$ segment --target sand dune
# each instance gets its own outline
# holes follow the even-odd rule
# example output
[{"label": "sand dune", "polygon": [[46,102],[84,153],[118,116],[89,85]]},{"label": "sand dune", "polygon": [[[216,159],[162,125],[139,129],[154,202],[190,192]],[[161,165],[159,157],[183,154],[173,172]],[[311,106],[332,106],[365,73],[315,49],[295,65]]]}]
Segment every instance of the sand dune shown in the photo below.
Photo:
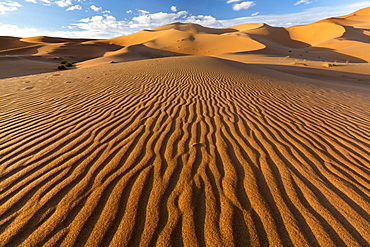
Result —
[{"label": "sand dune", "polygon": [[369,244],[369,159],[370,103],[368,99],[369,87],[361,85],[352,89],[341,89],[340,85],[294,77],[289,80],[279,78],[263,68],[214,58],[198,57],[182,57],[140,61],[16,78],[1,80],[1,167],[0,246],[130,246],[147,245],[170,246],[365,246]]},{"label": "sand dune", "polygon": [[232,52],[240,52],[264,49],[264,45],[247,37],[239,36],[227,36],[223,35],[239,31],[231,28],[222,29],[206,28],[197,24],[185,23],[175,23],[173,24],[167,25],[149,30],[143,31],[127,36],[119,37],[104,41],[113,44],[124,46],[130,46],[140,44],[150,48],[183,54],[192,55],[211,55]]},{"label": "sand dune", "polygon": [[[83,40],[45,37],[19,38],[0,36],[0,246],[246,246],[370,246],[370,98],[369,51],[370,7],[346,16],[326,19],[309,25],[286,28],[271,27],[265,24],[245,24],[223,29],[213,29],[194,24],[176,23],[108,40]],[[75,67],[66,71],[57,71],[56,66],[64,59],[78,62]],[[322,65],[330,61],[332,67]]]},{"label": "sand dune", "polygon": [[77,39],[63,38],[57,37],[39,36],[34,36],[36,37],[31,37],[19,39],[24,42],[35,43],[68,43],[73,42],[71,43],[78,42],[84,42],[92,40],[90,39]]},{"label": "sand dune", "polygon": [[[45,72],[52,72],[61,60],[67,60],[80,63],[76,66],[82,68],[92,66],[99,66],[104,63],[119,62],[166,57],[190,55],[212,56],[222,54],[259,54],[263,56],[276,56],[327,62],[339,61],[343,62],[362,63],[370,62],[370,53],[362,51],[370,49],[369,39],[370,19],[370,8],[365,8],[349,15],[330,18],[307,25],[294,26],[288,28],[274,27],[261,23],[244,24],[228,28],[217,29],[204,27],[198,24],[186,23],[175,23],[155,28],[151,30],[145,30],[129,35],[103,40],[74,39],[58,38],[41,36],[26,38],[0,37],[0,58],[6,56],[19,57],[23,58],[24,64],[21,68],[15,67],[5,69],[6,65],[0,67],[0,78],[37,73],[41,70]],[[31,69],[36,58],[40,62],[35,70]]]}]

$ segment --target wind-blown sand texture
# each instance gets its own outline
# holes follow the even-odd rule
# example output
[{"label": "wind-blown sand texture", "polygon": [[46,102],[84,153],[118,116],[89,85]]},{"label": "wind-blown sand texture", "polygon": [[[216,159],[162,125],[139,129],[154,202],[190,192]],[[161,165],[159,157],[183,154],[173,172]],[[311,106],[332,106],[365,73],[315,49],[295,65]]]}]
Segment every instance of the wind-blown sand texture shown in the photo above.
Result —
[{"label": "wind-blown sand texture", "polygon": [[[316,60],[307,61],[308,67],[291,65],[277,57],[260,57],[255,54],[234,54],[220,54],[215,57],[196,56],[157,58],[111,64],[99,62],[74,69],[40,74],[38,72],[0,80],[0,246],[369,246],[370,242],[370,110],[370,75],[366,71],[369,65],[358,62],[329,69],[318,65]],[[111,54],[121,54],[117,44],[105,45]],[[105,49],[95,49],[98,41],[87,40],[97,56]],[[0,59],[28,59],[30,58],[5,56]],[[257,60],[256,64],[247,64],[248,58]],[[65,45],[50,43],[57,50]],[[43,38],[35,37],[32,42],[43,42]],[[255,25],[244,25],[249,31]],[[67,44],[74,48],[78,44]]]}]

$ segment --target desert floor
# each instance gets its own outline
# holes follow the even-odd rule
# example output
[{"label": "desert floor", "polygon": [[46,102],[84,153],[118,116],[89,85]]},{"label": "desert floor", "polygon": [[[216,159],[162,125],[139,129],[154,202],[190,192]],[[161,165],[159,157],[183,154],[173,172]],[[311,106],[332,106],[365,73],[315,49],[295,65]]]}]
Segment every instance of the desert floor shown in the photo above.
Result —
[{"label": "desert floor", "polygon": [[191,56],[163,58],[117,63],[60,71],[42,73],[36,72],[14,77],[10,69],[0,82],[0,246],[355,246],[370,246],[369,216],[370,212],[370,139],[370,78],[367,64],[340,64],[334,68],[326,68],[314,61],[305,66],[292,60],[270,57],[261,62],[259,57],[236,55],[220,55],[216,57]]}]

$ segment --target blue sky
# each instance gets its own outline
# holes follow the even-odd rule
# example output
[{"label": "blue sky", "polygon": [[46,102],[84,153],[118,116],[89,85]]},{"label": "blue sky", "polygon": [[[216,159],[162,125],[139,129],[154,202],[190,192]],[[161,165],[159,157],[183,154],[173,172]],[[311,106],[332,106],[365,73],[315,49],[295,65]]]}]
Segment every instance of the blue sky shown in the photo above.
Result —
[{"label": "blue sky", "polygon": [[0,0],[0,36],[9,36],[26,37],[43,35],[65,37],[107,38],[130,34],[143,29],[148,29],[174,22],[191,22],[210,27],[227,27],[244,23],[262,22],[274,26],[289,26],[310,23],[328,17],[348,14],[361,8],[370,7],[370,1],[358,0],[284,0],[280,1],[272,0],[255,0],[251,1],[237,0],[164,0],[160,1],[148,0],[121,1],[113,0]]}]

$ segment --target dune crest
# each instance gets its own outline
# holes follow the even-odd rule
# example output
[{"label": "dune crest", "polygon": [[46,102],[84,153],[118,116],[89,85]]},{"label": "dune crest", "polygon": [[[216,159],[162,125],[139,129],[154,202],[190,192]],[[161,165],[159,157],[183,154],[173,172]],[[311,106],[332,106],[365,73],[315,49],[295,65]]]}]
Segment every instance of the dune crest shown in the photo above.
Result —
[{"label": "dune crest", "polygon": [[[57,38],[53,37],[40,36],[27,38],[0,37],[0,59],[5,56],[18,57],[22,59],[22,71],[13,65],[11,61],[21,61],[8,59],[10,63],[4,65],[0,70],[0,76],[7,77],[18,74],[25,75],[41,71],[50,72],[54,63],[63,60],[70,60],[74,62],[78,62],[77,67],[82,68],[99,65],[111,62],[120,62],[165,57],[193,55],[212,56],[223,54],[259,54],[263,56],[276,56],[315,61],[336,61],[360,63],[370,63],[370,53],[362,51],[369,49],[370,8],[365,8],[349,15],[330,18],[306,25],[295,26],[286,28],[274,27],[261,23],[243,24],[228,28],[210,28],[192,23],[174,23],[124,36],[103,40]],[[36,59],[38,63],[38,69],[32,70],[32,64]]]}]

